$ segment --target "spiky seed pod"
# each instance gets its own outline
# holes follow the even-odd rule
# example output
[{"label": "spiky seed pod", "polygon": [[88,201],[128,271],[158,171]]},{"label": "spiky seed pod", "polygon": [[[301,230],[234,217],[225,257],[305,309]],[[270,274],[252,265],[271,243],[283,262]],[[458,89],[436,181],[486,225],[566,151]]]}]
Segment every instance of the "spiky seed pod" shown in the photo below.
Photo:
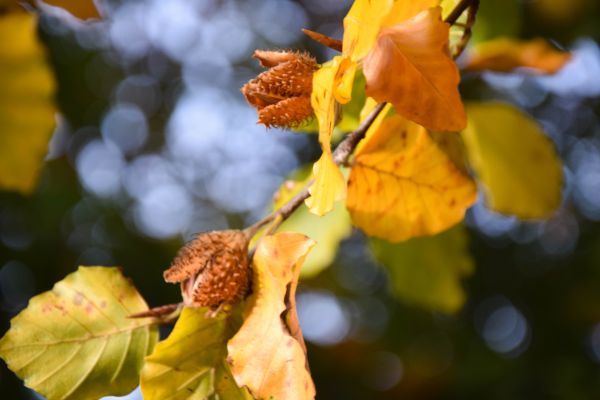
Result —
[{"label": "spiky seed pod", "polygon": [[222,304],[234,304],[245,296],[249,287],[250,272],[248,257],[248,235],[243,231],[233,230],[205,232],[201,234],[181,248],[169,268],[164,273],[164,280],[173,283],[180,282],[184,305],[200,307],[202,306],[217,307]]},{"label": "spiky seed pod", "polygon": [[317,67],[315,59],[306,53],[302,53],[286,51],[266,51],[256,50],[254,56],[262,65],[268,69],[246,84],[241,89],[247,101],[259,111],[259,122],[266,126],[293,127],[298,126],[312,116],[313,112],[310,102],[310,98],[312,90],[312,76]]}]

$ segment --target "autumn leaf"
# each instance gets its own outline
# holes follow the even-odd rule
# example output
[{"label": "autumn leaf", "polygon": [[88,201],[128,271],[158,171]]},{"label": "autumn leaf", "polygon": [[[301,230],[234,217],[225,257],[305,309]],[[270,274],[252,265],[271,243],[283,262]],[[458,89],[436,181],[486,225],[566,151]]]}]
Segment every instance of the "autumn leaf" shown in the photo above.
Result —
[{"label": "autumn leaf", "polygon": [[240,329],[228,343],[228,352],[232,373],[238,385],[247,387],[256,398],[284,400],[301,399],[313,399],[315,395],[315,388],[308,370],[306,356],[295,314],[295,302],[293,297],[303,259],[315,242],[303,235],[292,233],[279,233],[260,240],[254,258],[253,294],[247,299],[244,322]]},{"label": "autumn leaf", "polygon": [[431,130],[442,131],[460,131],[466,126],[466,117],[458,89],[460,78],[458,68],[450,56],[448,48],[449,26],[441,20],[441,7],[431,8],[404,22],[381,30],[374,47],[364,60],[363,69],[367,81],[366,94],[379,102],[391,102],[399,114]]},{"label": "autumn leaf", "polygon": [[94,0],[44,0],[44,3],[54,6],[60,7],[64,9],[73,15],[81,19],[94,19],[101,18]]},{"label": "autumn leaf", "polygon": [[55,108],[53,100],[55,85],[51,71],[46,63],[44,50],[37,37],[36,30],[37,19],[34,15],[23,12],[18,12],[0,16],[0,88],[0,166],[0,189],[15,190],[25,194],[29,193],[34,189],[55,123]]},{"label": "autumn leaf", "polygon": [[355,66],[351,64],[347,58],[337,56],[330,62],[323,65],[313,76],[313,88],[311,98],[312,106],[319,123],[319,139],[323,152],[320,158],[313,166],[313,172],[314,182],[309,189],[310,197],[306,199],[305,203],[311,212],[317,215],[323,215],[332,210],[335,202],[344,198],[346,194],[346,187],[344,178],[340,170],[333,160],[331,149],[331,137],[334,128],[336,116],[336,100],[340,102],[346,102],[350,100],[352,82],[354,78]]},{"label": "autumn leaf", "polygon": [[356,154],[349,180],[347,206],[354,223],[368,234],[394,242],[402,241],[417,236],[434,235],[450,227],[463,219],[465,211],[476,199],[476,187],[471,179],[446,153],[430,136],[424,128],[399,116],[395,115],[384,120],[379,128],[367,141]]},{"label": "autumn leaf", "polygon": [[56,284],[52,290],[31,298],[28,307],[11,320],[11,327],[0,342],[0,354],[10,369],[25,381],[25,385],[37,391],[49,399],[76,400],[96,399],[108,395],[126,395],[137,386],[144,357],[151,352],[158,338],[157,330],[150,319],[132,319],[127,316],[149,309],[135,288],[122,274],[119,268],[95,267],[81,267]]},{"label": "autumn leaf", "polygon": [[463,133],[463,137],[471,164],[483,189],[488,205],[497,212],[512,214],[524,219],[539,219],[548,217],[557,209],[561,202],[562,176],[562,166],[553,144],[545,135],[538,123],[511,105],[500,103],[471,103],[467,106],[469,121],[468,127]]},{"label": "autumn leaf", "polygon": [[[311,277],[316,275],[327,267],[334,261],[340,242],[351,234],[351,223],[349,215],[343,203],[339,202],[329,214],[319,217],[309,212],[305,205],[302,205],[284,221],[277,230],[281,232],[294,232],[301,233],[313,239],[316,243],[304,262],[301,271],[301,277]],[[309,171],[304,166],[294,173],[280,188],[276,194],[273,209],[279,208],[300,191],[310,177]]]},{"label": "autumn leaf", "polygon": [[546,40],[540,39],[535,39],[527,41],[521,41],[509,38],[500,38],[473,46],[469,51],[464,66],[465,70],[470,71],[474,71],[489,70],[499,72],[510,72],[518,68],[526,68],[530,71],[537,74],[553,74],[557,72],[570,60],[571,56],[569,53],[558,50],[549,44]]},{"label": "autumn leaf", "polygon": [[402,243],[393,244],[379,239],[370,239],[369,246],[375,257],[384,267],[389,277],[389,282],[393,293],[402,300],[433,310],[448,313],[455,313],[463,306],[466,297],[460,282],[463,277],[470,275],[473,271],[474,264],[469,253],[466,230],[463,225],[458,225],[433,237],[414,238]]},{"label": "autumn leaf", "polygon": [[159,343],[152,354],[147,357],[141,374],[141,390],[145,400],[162,400],[167,398],[175,400],[194,399],[220,398],[230,400],[248,400],[252,399],[247,390],[237,387],[226,361],[227,353],[226,342],[239,326],[238,317],[234,314],[219,313],[216,317],[207,316],[208,308],[184,308],[174,328],[167,339]]}]

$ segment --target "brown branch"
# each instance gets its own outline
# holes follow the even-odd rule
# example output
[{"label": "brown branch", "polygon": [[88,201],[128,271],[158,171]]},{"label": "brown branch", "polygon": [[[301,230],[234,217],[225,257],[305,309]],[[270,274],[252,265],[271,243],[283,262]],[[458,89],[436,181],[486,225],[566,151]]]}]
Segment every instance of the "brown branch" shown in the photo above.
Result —
[{"label": "brown branch", "polygon": [[[365,136],[368,130],[387,104],[385,102],[377,105],[367,118],[363,121],[357,129],[346,136],[339,144],[333,152],[333,156],[334,162],[338,165],[345,165],[358,144]],[[309,189],[313,182],[311,179],[301,191],[281,207],[246,229],[247,232],[254,234],[263,227],[271,223],[274,225],[268,231],[272,232],[296,210],[310,195]],[[479,0],[461,0],[446,18],[445,22],[451,25],[455,24],[459,17],[470,7],[476,8],[479,4]],[[307,30],[303,30],[305,34],[322,43],[322,41],[315,37],[317,35],[330,39],[332,39],[320,34]]]},{"label": "brown branch", "polygon": [[452,10],[450,14],[446,17],[445,22],[451,25],[455,24],[456,22],[467,8],[468,8],[474,3],[479,3],[479,0],[461,0],[459,4]]}]

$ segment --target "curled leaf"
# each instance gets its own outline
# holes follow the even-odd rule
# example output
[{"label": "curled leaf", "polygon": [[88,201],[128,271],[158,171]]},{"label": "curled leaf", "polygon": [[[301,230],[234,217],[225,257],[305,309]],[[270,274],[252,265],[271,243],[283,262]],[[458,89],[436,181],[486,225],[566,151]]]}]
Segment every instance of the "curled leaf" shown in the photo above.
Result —
[{"label": "curled leaf", "polygon": [[144,357],[151,352],[158,338],[158,332],[150,319],[131,319],[129,315],[147,310],[147,305],[132,284],[123,276],[118,268],[96,267],[81,267],[56,284],[53,289],[31,299],[28,306],[11,321],[11,328],[0,341],[0,355],[6,362],[9,368],[25,381],[25,385],[37,391],[50,400],[94,400],[107,395],[126,395],[137,386]]},{"label": "curled leaf", "polygon": [[465,211],[476,200],[476,187],[472,180],[446,153],[431,137],[424,128],[397,115],[386,118],[356,154],[349,180],[347,206],[354,223],[368,234],[394,242],[402,241],[414,237],[436,234],[450,227],[463,219]]},{"label": "curled leaf", "polygon": [[366,94],[379,102],[391,102],[399,114],[431,130],[442,131],[461,131],[466,125],[466,116],[458,89],[460,77],[458,69],[449,53],[448,44],[449,26],[441,20],[441,7],[431,8],[404,22],[382,30],[378,37],[374,47],[365,59],[363,64],[364,72],[367,81]]},{"label": "curled leaf", "polygon": [[314,399],[315,388],[308,370],[306,356],[295,314],[295,303],[294,296],[300,269],[306,255],[315,242],[301,234],[287,233],[280,233],[273,236],[268,236],[261,239],[254,256],[253,293],[248,299],[245,311],[245,319],[240,329],[228,343],[229,360],[234,378],[239,386],[246,386],[257,399],[296,400]]},{"label": "curled leaf", "polygon": [[470,49],[464,65],[465,70],[472,71],[476,71],[487,70],[499,72],[510,72],[518,68],[527,68],[532,72],[538,74],[553,74],[559,71],[572,57],[569,53],[558,50],[549,44],[546,40],[540,39],[535,39],[528,41],[521,41],[509,38],[502,38],[480,43]]}]

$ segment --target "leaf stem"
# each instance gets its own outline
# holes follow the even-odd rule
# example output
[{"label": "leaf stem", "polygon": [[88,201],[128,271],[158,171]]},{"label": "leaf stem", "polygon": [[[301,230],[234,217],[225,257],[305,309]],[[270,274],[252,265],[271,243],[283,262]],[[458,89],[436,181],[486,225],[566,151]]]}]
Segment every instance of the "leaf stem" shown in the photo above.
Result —
[{"label": "leaf stem", "polygon": [[463,13],[465,11],[471,6],[476,3],[478,4],[480,0],[461,0],[457,5],[445,19],[445,22],[453,26]]}]

